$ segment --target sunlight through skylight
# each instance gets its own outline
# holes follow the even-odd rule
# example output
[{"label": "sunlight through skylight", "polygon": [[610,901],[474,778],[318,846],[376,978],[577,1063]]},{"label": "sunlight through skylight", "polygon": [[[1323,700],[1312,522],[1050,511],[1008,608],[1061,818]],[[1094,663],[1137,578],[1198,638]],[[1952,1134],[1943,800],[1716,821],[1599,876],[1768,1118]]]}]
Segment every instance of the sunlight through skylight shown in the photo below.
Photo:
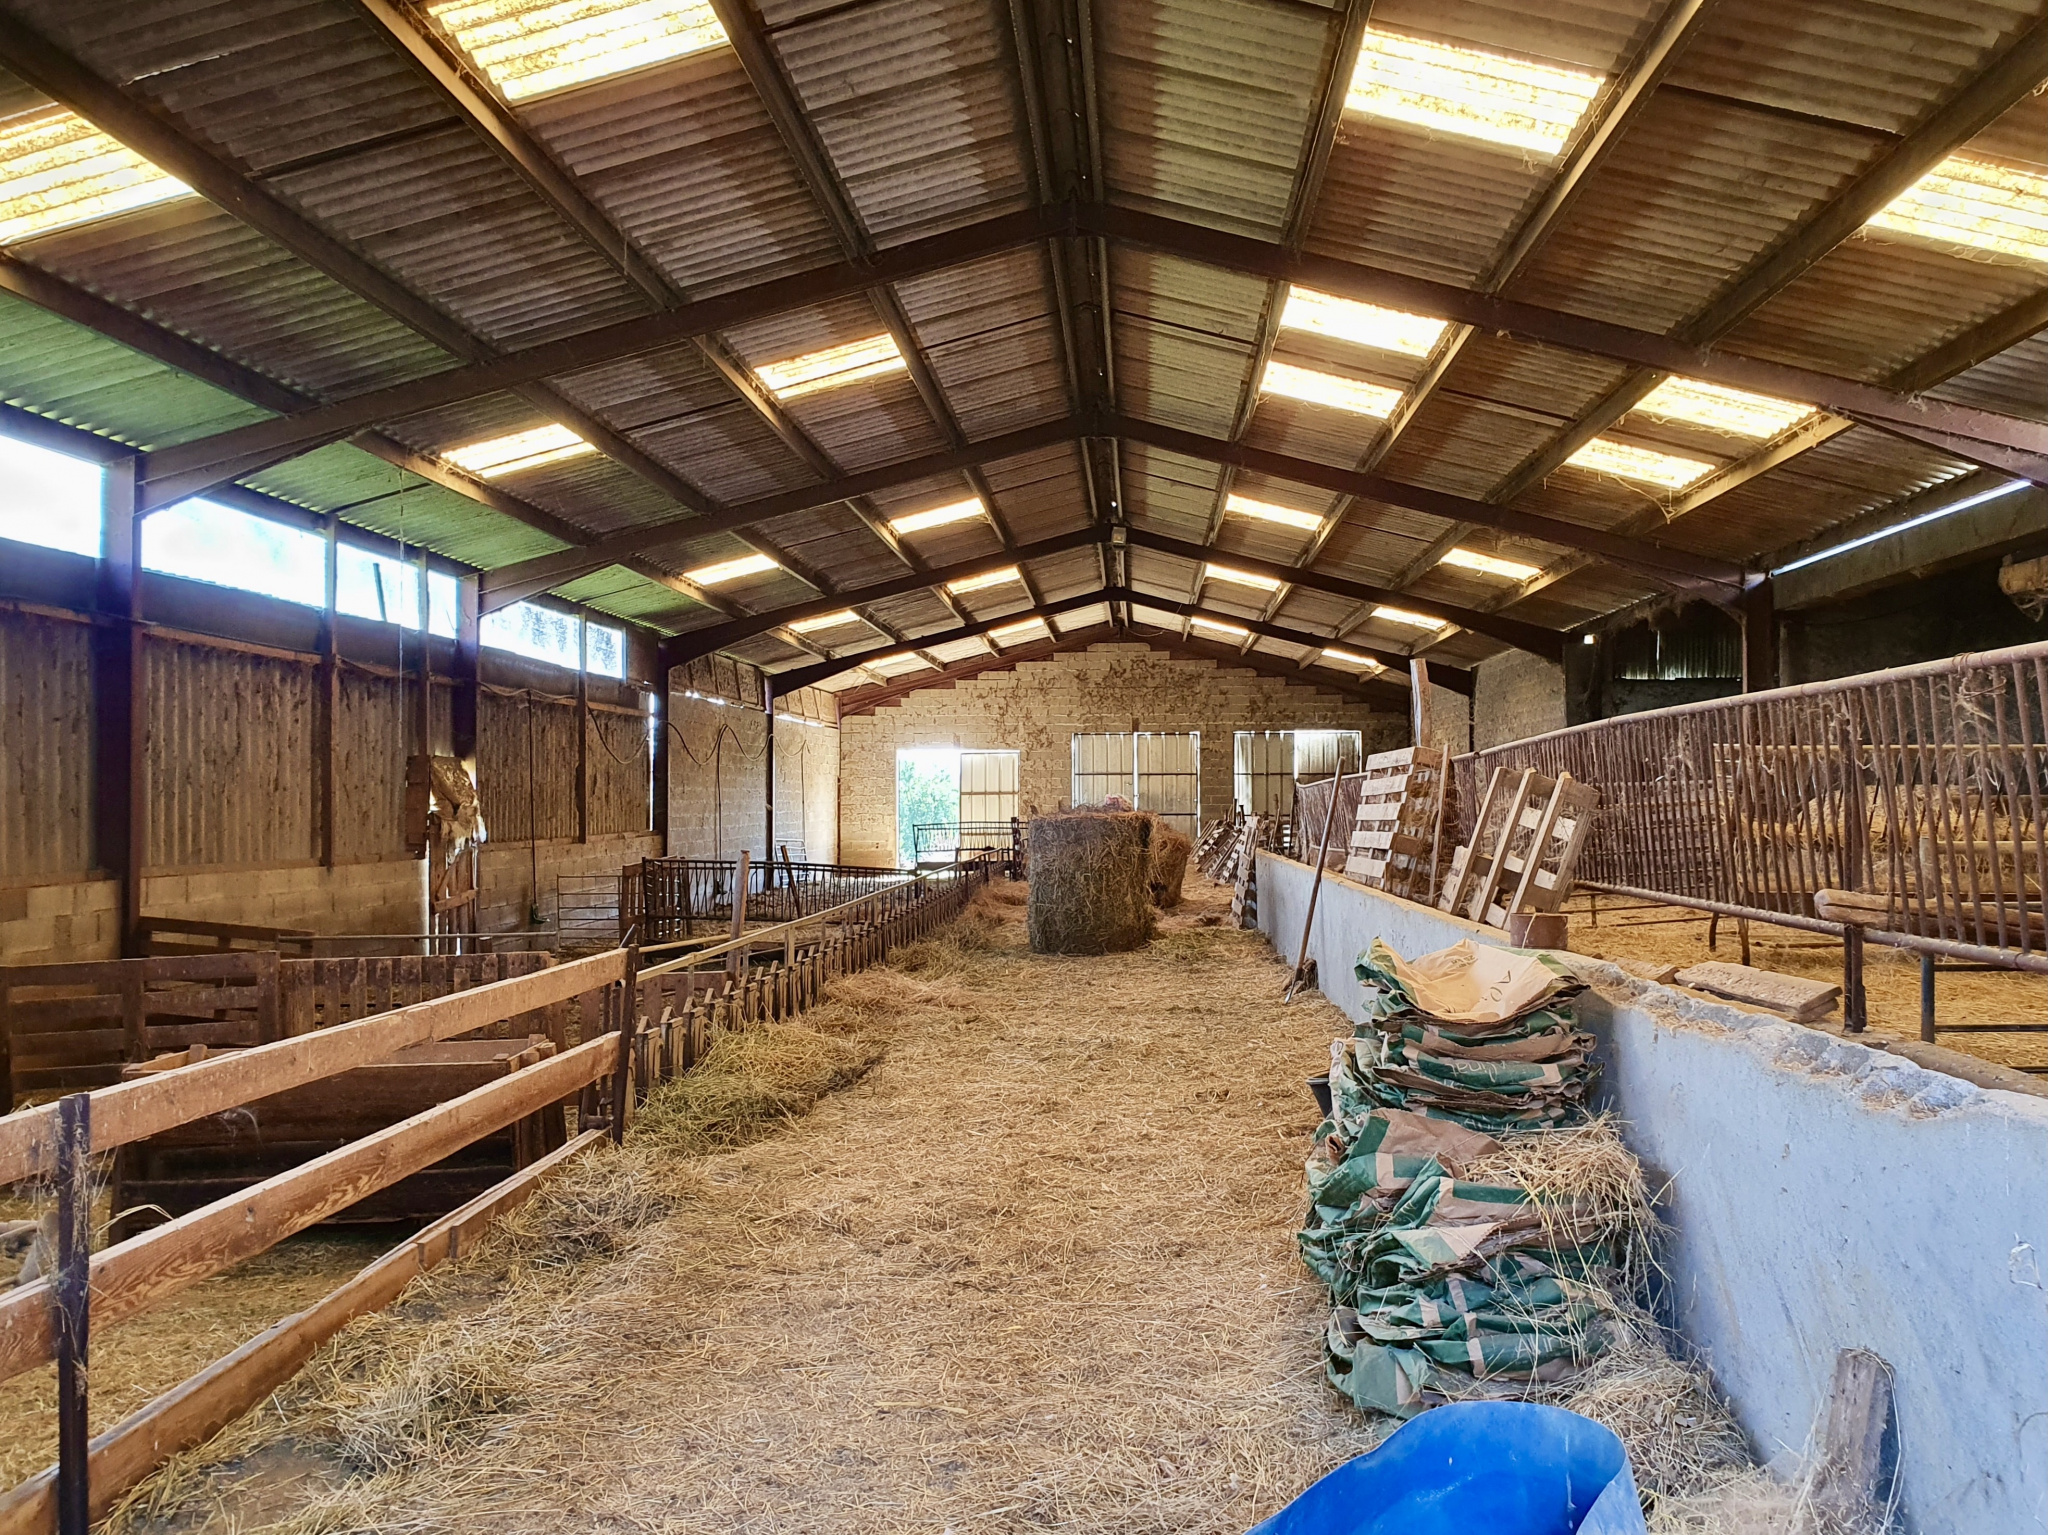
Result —
[{"label": "sunlight through skylight", "polygon": [[1204,566],[1204,580],[1215,580],[1243,585],[1267,591],[1277,590],[1281,583],[1277,579],[1210,562]]},{"label": "sunlight through skylight", "polygon": [[750,555],[716,563],[684,572],[686,579],[700,586],[708,587],[781,568],[776,561],[766,554],[755,553]]},{"label": "sunlight through skylight", "polygon": [[1540,573],[1538,567],[1458,547],[1450,550],[1440,559],[1442,564],[1517,581],[1527,580]]},{"label": "sunlight through skylight", "polygon": [[1447,621],[1419,613],[1391,606],[1377,606],[1372,611],[1373,618],[1407,626],[1433,630],[1445,627]]},{"label": "sunlight through skylight", "polygon": [[1260,384],[1261,393],[1279,395],[1379,419],[1388,417],[1401,401],[1403,391],[1363,381],[1295,366],[1274,360],[1267,363]]},{"label": "sunlight through skylight", "polygon": [[1682,422],[1757,441],[1775,436],[1816,413],[1812,406],[1673,376],[1664,380],[1633,409],[1660,419]]},{"label": "sunlight through skylight", "polygon": [[791,622],[787,627],[796,633],[808,633],[862,621],[852,609]]},{"label": "sunlight through skylight", "polygon": [[1446,322],[1342,298],[1298,286],[1291,286],[1282,316],[1281,328],[1326,336],[1333,339],[1412,356],[1426,356],[1442,335]]},{"label": "sunlight through skylight", "polygon": [[1596,438],[1567,458],[1566,463],[1573,467],[1674,490],[1684,489],[1714,470],[1716,466],[1711,462],[1638,447],[1605,438]]},{"label": "sunlight through skylight", "polygon": [[1561,150],[1605,82],[1597,75],[1369,28],[1365,32],[1345,105],[1349,111],[1552,156]]},{"label": "sunlight through skylight", "polygon": [[428,7],[430,16],[479,67],[509,102],[525,100],[726,44],[728,37],[707,0],[448,0]]},{"label": "sunlight through skylight", "polygon": [[1233,493],[1226,496],[1225,513],[1241,515],[1310,532],[1319,531],[1324,519],[1318,514],[1286,507]]},{"label": "sunlight through skylight", "polygon": [[1191,625],[1197,629],[1237,639],[1249,638],[1250,631],[1242,626],[1208,618],[1200,615],[1195,615],[1190,618]]},{"label": "sunlight through skylight", "polygon": [[2048,263],[2048,175],[1959,154],[1943,162],[1870,220],[1868,227],[1952,246],[1968,247],[2035,263]]},{"label": "sunlight through skylight", "polygon": [[906,369],[906,364],[892,335],[885,333],[760,366],[755,373],[779,399],[788,400]]},{"label": "sunlight through skylight", "polygon": [[563,425],[550,425],[473,443],[441,453],[446,462],[488,480],[594,452],[594,446]]},{"label": "sunlight through skylight", "polygon": [[12,245],[32,237],[191,194],[190,189],[68,109],[47,108],[0,121],[0,245]]},{"label": "sunlight through skylight", "polygon": [[1013,566],[949,582],[946,589],[953,594],[964,594],[1021,579],[1019,569]]},{"label": "sunlight through skylight", "polygon": [[1380,663],[1370,658],[1336,647],[1325,647],[1320,654],[1322,659],[1336,664],[1375,672],[1383,669]]},{"label": "sunlight through skylight", "polygon": [[983,508],[979,498],[970,498],[889,519],[888,527],[900,536],[983,516]]}]

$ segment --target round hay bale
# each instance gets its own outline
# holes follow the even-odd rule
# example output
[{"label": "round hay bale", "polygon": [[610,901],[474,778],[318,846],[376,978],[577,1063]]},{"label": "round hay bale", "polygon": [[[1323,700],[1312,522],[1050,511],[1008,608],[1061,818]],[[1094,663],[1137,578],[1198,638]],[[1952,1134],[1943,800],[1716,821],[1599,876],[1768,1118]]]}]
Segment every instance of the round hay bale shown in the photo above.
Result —
[{"label": "round hay bale", "polygon": [[1091,955],[1127,951],[1143,945],[1151,936],[1153,920],[1149,879],[1150,818],[1140,814],[1072,812],[1034,817],[1030,824],[1027,926],[1034,952]]},{"label": "round hay bale", "polygon": [[1182,899],[1184,877],[1193,848],[1190,838],[1155,817],[1150,847],[1149,884],[1153,904],[1161,910],[1173,909]]}]

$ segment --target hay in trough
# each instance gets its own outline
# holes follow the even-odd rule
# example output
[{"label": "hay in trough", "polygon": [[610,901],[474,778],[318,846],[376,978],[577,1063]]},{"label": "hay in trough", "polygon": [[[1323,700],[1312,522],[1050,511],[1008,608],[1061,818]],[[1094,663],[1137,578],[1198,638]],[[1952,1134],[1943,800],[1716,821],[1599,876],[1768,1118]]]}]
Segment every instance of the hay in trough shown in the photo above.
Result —
[{"label": "hay in trough", "polygon": [[1152,818],[1135,813],[1077,811],[1035,817],[1030,824],[1028,927],[1031,948],[1038,953],[1098,955],[1137,949],[1152,936],[1153,922],[1149,868]]},{"label": "hay in trough", "polygon": [[1160,818],[1153,816],[1148,879],[1153,905],[1162,910],[1169,910],[1179,905],[1182,898],[1184,877],[1193,848],[1192,840]]}]

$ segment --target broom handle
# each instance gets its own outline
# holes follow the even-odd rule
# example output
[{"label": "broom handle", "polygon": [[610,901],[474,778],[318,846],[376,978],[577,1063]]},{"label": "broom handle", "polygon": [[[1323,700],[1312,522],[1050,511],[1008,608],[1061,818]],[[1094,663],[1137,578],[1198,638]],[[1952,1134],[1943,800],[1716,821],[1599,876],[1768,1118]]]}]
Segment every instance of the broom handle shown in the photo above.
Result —
[{"label": "broom handle", "polygon": [[1308,961],[1307,947],[1327,858],[1341,788],[1342,774],[1338,770],[1331,779],[1331,797],[1325,820],[1310,897],[1295,967],[1283,997],[1283,1002],[1289,1002],[1303,979]]}]

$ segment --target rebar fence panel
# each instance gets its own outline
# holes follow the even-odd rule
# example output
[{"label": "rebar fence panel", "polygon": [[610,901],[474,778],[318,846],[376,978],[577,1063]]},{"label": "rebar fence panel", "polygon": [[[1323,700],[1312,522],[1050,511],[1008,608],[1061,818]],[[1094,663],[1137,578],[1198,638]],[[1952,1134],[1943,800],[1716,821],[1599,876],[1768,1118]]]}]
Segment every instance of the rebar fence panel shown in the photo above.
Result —
[{"label": "rebar fence panel", "polygon": [[999,821],[969,821],[919,824],[912,827],[913,858],[918,865],[954,862],[985,852],[993,852],[1014,877],[1021,869],[1023,862],[1023,822],[1020,817]]},{"label": "rebar fence panel", "polygon": [[[653,943],[711,934],[731,928],[737,865],[735,861],[681,858],[646,859],[621,874],[620,923],[638,922],[640,942]],[[908,871],[853,865],[761,861],[749,863],[743,918],[746,922],[783,922],[830,908],[862,895],[910,879]]]},{"label": "rebar fence panel", "polygon": [[1571,776],[1601,790],[1596,823],[1577,867],[1582,880],[1811,921],[1821,889],[1861,893],[1871,929],[2039,958],[2045,951],[2041,872],[2048,863],[2048,643],[1667,709],[1579,726],[1460,757],[1455,765],[1461,841],[1471,838],[1470,818],[1495,767]]}]

